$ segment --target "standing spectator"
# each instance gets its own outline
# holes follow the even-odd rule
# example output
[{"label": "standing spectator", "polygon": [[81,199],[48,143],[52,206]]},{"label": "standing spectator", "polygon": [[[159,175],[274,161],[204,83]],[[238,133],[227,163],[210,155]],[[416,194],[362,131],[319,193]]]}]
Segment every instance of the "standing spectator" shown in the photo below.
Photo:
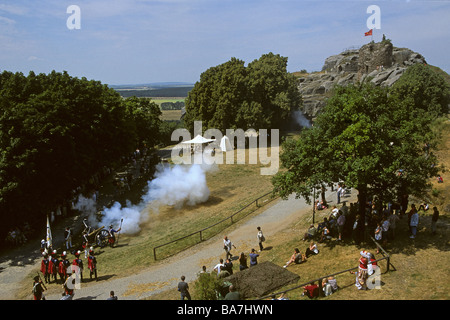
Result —
[{"label": "standing spectator", "polygon": [[228,257],[232,258],[233,256],[231,252],[232,247],[236,248],[233,243],[232,245],[231,239],[230,241],[226,235],[224,238],[223,244],[224,242],[224,249],[226,252],[226,259],[230,258]]},{"label": "standing spectator", "polygon": [[224,267],[223,259],[220,259],[218,264],[213,268],[213,271],[216,271],[218,275]]},{"label": "standing spectator", "polygon": [[344,229],[346,218],[344,214],[340,211],[338,213],[337,224],[338,236],[338,240],[340,241],[342,240],[342,236]]},{"label": "standing spectator", "polygon": [[439,218],[439,212],[436,206],[433,207],[433,212],[431,226],[432,234],[435,235],[436,233],[436,225]]},{"label": "standing spectator", "polygon": [[191,301],[191,297],[189,292],[189,288],[188,284],[185,281],[185,275],[181,276],[181,280],[178,284],[178,290],[180,293],[181,300],[183,300],[186,298]]},{"label": "standing spectator", "polygon": [[394,240],[395,238],[395,234],[397,223],[400,219],[398,215],[397,213],[396,215],[396,211],[392,210],[392,211],[388,219],[390,223],[390,229],[389,227],[390,232],[390,236],[391,240]]},{"label": "standing spectator", "polygon": [[233,264],[231,260],[229,259],[228,258],[224,264],[223,270],[224,270],[228,271],[229,275],[232,275],[233,273]]},{"label": "standing spectator", "polygon": [[418,224],[419,224],[419,215],[417,211],[416,211],[411,215],[410,222],[410,226],[411,234],[410,238],[413,239],[416,237]]},{"label": "standing spectator", "polygon": [[250,260],[250,267],[252,267],[256,265],[257,265],[258,261],[257,263],[257,259],[259,256],[260,255],[256,253],[255,249],[251,249],[251,253],[249,254]]},{"label": "standing spectator", "polygon": [[[380,222],[377,222],[377,226],[375,230],[374,235],[376,241],[381,241],[383,239],[383,235],[382,228]],[[379,253],[379,249],[377,246],[377,253]]]},{"label": "standing spectator", "polygon": [[416,204],[411,204],[411,208],[409,212],[408,213],[408,225],[410,233],[412,232],[411,227],[411,218],[413,214],[417,212],[415,205]]},{"label": "standing spectator", "polygon": [[265,238],[261,229],[262,228],[258,226],[257,229],[258,230],[257,237],[260,250],[258,251],[261,252],[264,248],[262,243],[265,241]]},{"label": "standing spectator", "polygon": [[342,191],[343,189],[341,185],[342,184],[338,184],[337,195],[337,204],[340,204],[340,200]]},{"label": "standing spectator", "polygon": [[386,246],[387,242],[389,239],[389,234],[390,224],[389,220],[387,216],[384,216],[383,219],[383,221],[381,225],[382,229],[382,235],[383,245]]},{"label": "standing spectator", "polygon": [[244,253],[243,251],[240,255],[239,260],[239,265],[240,263],[239,267],[240,271],[244,270],[248,268],[247,261],[247,257]]},{"label": "standing spectator", "polygon": [[363,229],[364,225],[362,224],[365,222],[361,221],[360,215],[357,215],[353,225],[352,236],[354,241],[356,245],[360,245],[361,242],[363,237]]}]

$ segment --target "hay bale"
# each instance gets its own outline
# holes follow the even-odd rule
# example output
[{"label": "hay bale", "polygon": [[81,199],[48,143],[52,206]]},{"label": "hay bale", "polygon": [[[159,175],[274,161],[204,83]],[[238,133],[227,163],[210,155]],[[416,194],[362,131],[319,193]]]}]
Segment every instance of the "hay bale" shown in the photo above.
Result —
[{"label": "hay bale", "polygon": [[255,266],[239,272],[237,272],[230,276],[225,278],[224,280],[231,282],[240,293],[242,298],[246,299],[254,297],[261,297],[271,293],[284,286],[297,283],[300,278],[300,276],[291,272],[286,269],[276,265],[271,262],[267,261],[265,262],[259,263]]}]

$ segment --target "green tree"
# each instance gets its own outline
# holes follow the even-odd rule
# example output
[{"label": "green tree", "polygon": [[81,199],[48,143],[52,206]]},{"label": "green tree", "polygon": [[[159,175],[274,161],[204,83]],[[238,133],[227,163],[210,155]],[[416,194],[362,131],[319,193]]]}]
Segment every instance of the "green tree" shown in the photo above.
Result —
[{"label": "green tree", "polygon": [[422,109],[434,114],[436,116],[440,116],[449,112],[450,100],[450,84],[445,80],[443,76],[434,70],[431,66],[420,64],[415,64],[407,69],[400,79],[393,85],[392,93],[398,95],[399,99],[403,100],[406,99],[417,108]]},{"label": "green tree", "polygon": [[382,201],[397,201],[397,197],[404,193],[412,195],[422,195],[429,186],[428,178],[437,174],[438,170],[436,156],[431,152],[424,152],[423,145],[435,139],[430,127],[433,118],[429,113],[417,108],[407,100],[399,100],[397,96],[390,94],[389,89],[376,87],[368,84],[363,86],[337,87],[334,95],[329,99],[325,108],[318,117],[312,128],[304,130],[298,140],[285,142],[282,147],[283,151],[280,157],[283,170],[273,178],[274,192],[278,193],[284,198],[293,193],[310,201],[313,190],[323,184],[329,185],[341,182],[358,191],[359,213],[364,222],[365,205],[370,195],[375,195]]},{"label": "green tree", "polygon": [[278,128],[282,126],[283,121],[287,120],[292,110],[297,110],[301,104],[301,96],[297,88],[297,81],[293,75],[287,72],[287,58],[270,53],[254,61],[245,68],[244,61],[234,58],[223,64],[210,68],[201,74],[200,79],[189,93],[186,102],[186,110],[185,123],[188,129],[192,130],[194,121],[203,121],[203,129],[214,128],[221,130],[241,128],[245,130],[249,128]]},{"label": "green tree", "polygon": [[128,97],[124,102],[126,108],[128,125],[129,125],[130,131],[134,133],[135,145],[137,147],[145,145],[152,147],[156,145],[161,141],[160,128],[162,124],[161,117],[162,113],[158,105],[150,99],[146,98]]},{"label": "green tree", "polygon": [[72,191],[78,187],[88,184],[89,179],[105,166],[114,166],[122,156],[134,150],[136,139],[146,135],[149,142],[153,142],[153,136],[157,136],[159,122],[159,109],[144,101],[134,102],[124,102],[118,93],[97,81],[71,77],[67,72],[59,73],[54,71],[48,74],[37,75],[32,72],[25,76],[21,73],[13,73],[5,71],[0,74],[0,212],[3,219],[9,223],[3,224],[0,231],[4,232],[8,226],[25,222],[43,221],[43,217],[58,206],[71,199]]}]

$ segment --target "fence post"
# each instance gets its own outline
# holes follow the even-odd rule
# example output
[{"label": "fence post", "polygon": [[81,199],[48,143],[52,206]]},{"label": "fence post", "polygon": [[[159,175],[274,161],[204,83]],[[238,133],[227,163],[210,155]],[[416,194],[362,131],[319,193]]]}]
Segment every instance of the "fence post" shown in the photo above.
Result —
[{"label": "fence post", "polygon": [[155,262],[157,260],[156,257],[156,247],[154,247],[153,249],[154,257]]},{"label": "fence post", "polygon": [[202,239],[202,231],[200,230],[199,234],[200,232],[200,242],[204,241]]}]

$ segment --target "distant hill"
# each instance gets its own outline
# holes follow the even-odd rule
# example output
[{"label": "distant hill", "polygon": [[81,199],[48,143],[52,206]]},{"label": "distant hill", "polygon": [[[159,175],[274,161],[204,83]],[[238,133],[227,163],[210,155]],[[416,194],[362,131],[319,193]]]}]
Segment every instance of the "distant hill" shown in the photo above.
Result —
[{"label": "distant hill", "polygon": [[194,84],[181,82],[159,82],[157,83],[141,84],[129,85],[131,84],[117,85],[110,85],[110,87],[118,92],[121,96],[125,98],[133,96],[140,97],[187,97],[188,93],[194,86]]}]

